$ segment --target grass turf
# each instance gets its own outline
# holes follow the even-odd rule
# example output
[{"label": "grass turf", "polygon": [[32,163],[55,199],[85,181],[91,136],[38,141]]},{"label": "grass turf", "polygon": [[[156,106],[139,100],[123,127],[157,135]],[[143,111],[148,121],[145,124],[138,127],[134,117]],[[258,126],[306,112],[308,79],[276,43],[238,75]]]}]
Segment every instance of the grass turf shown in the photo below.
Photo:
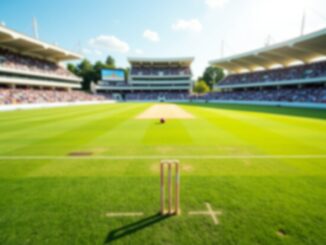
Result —
[{"label": "grass turf", "polygon": [[[0,244],[133,244],[326,244],[326,158],[269,158],[269,156],[292,155],[326,155],[326,111],[246,106],[185,104],[180,106],[197,117],[190,120],[170,120],[163,126],[152,120],[139,120],[133,119],[152,104],[115,104],[0,113]],[[163,218],[157,215],[159,207],[159,159],[141,159],[141,156],[160,156],[164,157],[177,156],[189,156],[182,160],[181,199],[182,216]],[[221,210],[220,225],[215,226],[209,216],[187,216],[188,211],[205,210],[204,202],[209,202],[215,210]],[[85,159],[67,156],[72,152],[91,152],[96,156],[139,156],[128,159]],[[106,218],[105,212],[132,212],[144,212],[144,217]],[[63,156],[68,158],[58,159],[8,159],[12,156]],[[213,156],[242,156],[259,155],[267,158],[244,158],[213,159],[204,157]]]}]

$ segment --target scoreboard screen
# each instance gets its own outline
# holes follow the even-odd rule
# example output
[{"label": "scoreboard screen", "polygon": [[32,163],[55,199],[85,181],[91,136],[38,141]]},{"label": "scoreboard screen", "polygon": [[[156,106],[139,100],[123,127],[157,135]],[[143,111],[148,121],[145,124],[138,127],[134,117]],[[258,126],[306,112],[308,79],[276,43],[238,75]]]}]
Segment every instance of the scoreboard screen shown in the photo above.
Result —
[{"label": "scoreboard screen", "polygon": [[102,72],[101,73],[102,81],[123,82],[125,81],[125,74],[124,70],[120,69],[104,69],[100,71]]}]

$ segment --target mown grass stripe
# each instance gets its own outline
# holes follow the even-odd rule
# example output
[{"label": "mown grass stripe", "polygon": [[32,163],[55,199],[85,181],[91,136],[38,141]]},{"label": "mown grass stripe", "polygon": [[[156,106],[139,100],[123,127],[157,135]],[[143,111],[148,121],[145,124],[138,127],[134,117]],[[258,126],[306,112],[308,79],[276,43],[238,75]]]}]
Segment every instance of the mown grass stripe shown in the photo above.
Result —
[{"label": "mown grass stripe", "polygon": [[326,154],[324,155],[236,155],[238,156],[230,155],[199,155],[201,156],[195,155],[172,155],[168,156],[166,155],[148,155],[118,156],[41,156],[43,155],[37,156],[36,155],[30,156],[0,156],[0,160],[81,160],[79,159],[86,160],[132,160],[161,159],[322,159],[326,158]]}]

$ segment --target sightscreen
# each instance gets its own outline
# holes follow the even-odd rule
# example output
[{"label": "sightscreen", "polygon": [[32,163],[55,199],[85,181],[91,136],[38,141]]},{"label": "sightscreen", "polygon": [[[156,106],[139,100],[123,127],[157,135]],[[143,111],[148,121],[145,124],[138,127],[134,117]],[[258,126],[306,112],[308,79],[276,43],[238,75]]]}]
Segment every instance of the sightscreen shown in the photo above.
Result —
[{"label": "sightscreen", "polygon": [[125,75],[124,70],[116,69],[103,69],[102,71],[101,69],[101,74],[103,82],[104,81],[118,81],[116,82],[122,81],[120,82],[125,81]]}]

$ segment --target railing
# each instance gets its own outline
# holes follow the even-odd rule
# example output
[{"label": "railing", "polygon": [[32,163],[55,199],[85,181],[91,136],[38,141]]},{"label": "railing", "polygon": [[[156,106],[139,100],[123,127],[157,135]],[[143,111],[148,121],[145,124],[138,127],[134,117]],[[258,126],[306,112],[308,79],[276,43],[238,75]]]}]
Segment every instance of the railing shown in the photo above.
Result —
[{"label": "railing", "polygon": [[322,76],[322,77],[313,78],[299,79],[288,80],[276,81],[256,82],[249,82],[236,84],[224,85],[218,85],[215,87],[220,88],[242,88],[255,87],[272,86],[291,85],[300,84],[319,83],[321,83],[326,82],[326,76]]},{"label": "railing", "polygon": [[57,75],[45,73],[33,71],[23,70],[14,69],[0,66],[0,71],[2,72],[13,73],[11,74],[25,75],[38,77],[47,78],[57,79],[69,81],[79,83],[83,80],[80,78],[72,76]]},{"label": "railing", "polygon": [[72,83],[64,82],[60,82],[45,80],[41,80],[25,78],[18,78],[0,75],[0,83],[5,84],[25,85],[39,86],[56,87],[75,88],[81,88],[81,84]]}]

